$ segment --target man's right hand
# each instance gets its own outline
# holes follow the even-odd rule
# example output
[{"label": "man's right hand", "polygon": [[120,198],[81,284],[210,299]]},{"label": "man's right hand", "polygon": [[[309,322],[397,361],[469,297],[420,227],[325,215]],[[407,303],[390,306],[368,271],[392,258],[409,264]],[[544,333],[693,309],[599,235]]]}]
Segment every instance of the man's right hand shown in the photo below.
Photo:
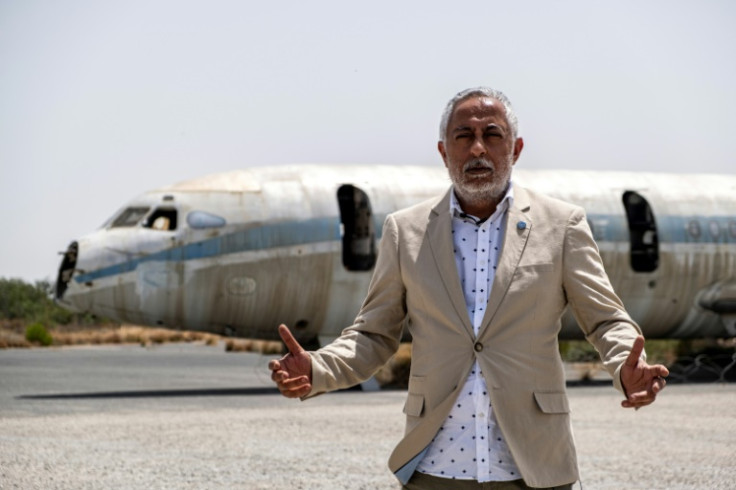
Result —
[{"label": "man's right hand", "polygon": [[271,378],[276,384],[279,390],[285,397],[292,398],[299,398],[305,396],[311,391],[312,371],[310,357],[299,344],[293,336],[287,326],[283,324],[279,326],[279,334],[289,352],[279,360],[274,360],[270,361],[268,367],[272,371]]}]

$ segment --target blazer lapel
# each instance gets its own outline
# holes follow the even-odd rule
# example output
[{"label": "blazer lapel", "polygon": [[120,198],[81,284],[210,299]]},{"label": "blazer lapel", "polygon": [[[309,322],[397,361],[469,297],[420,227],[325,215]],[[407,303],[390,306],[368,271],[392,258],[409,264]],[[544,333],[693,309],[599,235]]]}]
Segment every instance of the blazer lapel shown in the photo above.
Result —
[{"label": "blazer lapel", "polygon": [[452,227],[450,211],[450,196],[452,187],[433,209],[427,228],[428,239],[434,260],[445,288],[453,306],[464,327],[471,337],[474,337],[472,325],[468,316],[467,310],[454,257],[454,248],[452,236]]},{"label": "blazer lapel", "polygon": [[485,314],[479,332],[479,337],[488,328],[509,287],[514,274],[526,245],[532,226],[532,221],[529,215],[530,203],[528,195],[522,187],[514,186],[514,203],[507,213],[505,234],[497,268]]}]

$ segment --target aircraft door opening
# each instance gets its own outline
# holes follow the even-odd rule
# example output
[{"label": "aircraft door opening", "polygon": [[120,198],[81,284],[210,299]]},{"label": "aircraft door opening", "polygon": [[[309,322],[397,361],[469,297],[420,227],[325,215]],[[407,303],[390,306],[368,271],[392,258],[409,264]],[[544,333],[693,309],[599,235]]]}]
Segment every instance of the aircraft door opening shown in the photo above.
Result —
[{"label": "aircraft door opening", "polygon": [[659,247],[656,223],[653,211],[647,200],[641,195],[633,191],[626,191],[623,195],[623,203],[626,211],[630,240],[630,260],[632,269],[636,272],[651,272],[657,269],[659,262]]},{"label": "aircraft door opening", "polygon": [[67,250],[63,255],[64,255],[57,278],[56,285],[56,298],[60,300],[62,299],[70,281],[76,269],[76,265],[78,253],[78,242],[74,241],[69,246]]},{"label": "aircraft door opening", "polygon": [[341,222],[343,226],[342,247],[342,261],[345,268],[351,271],[367,271],[373,269],[376,259],[375,228],[372,217],[372,211],[368,195],[361,189],[350,184],[346,184],[339,187],[337,194],[340,210]]}]

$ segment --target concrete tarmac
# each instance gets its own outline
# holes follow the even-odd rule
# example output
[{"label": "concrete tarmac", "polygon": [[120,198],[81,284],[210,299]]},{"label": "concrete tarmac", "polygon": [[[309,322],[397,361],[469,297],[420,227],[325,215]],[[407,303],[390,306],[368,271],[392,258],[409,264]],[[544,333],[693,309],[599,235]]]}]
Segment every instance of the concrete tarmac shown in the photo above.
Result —
[{"label": "concrete tarmac", "polygon": [[[404,391],[363,393],[353,391],[330,394],[305,402],[284,399],[272,388],[266,367],[270,356],[225,353],[222,347],[191,344],[171,344],[153,347],[127,346],[82,347],[0,351],[0,489],[233,489],[370,489],[399,488],[385,463],[402,432]],[[733,461],[736,450],[736,384],[669,385],[654,405],[636,412],[620,408],[620,395],[610,386],[572,387],[569,392],[584,490],[617,489],[736,489]]]}]

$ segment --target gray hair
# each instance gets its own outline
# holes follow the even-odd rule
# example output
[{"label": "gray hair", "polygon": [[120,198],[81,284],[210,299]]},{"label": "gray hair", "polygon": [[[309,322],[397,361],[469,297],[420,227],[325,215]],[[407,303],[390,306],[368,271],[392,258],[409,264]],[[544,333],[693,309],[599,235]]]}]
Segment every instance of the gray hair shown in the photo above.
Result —
[{"label": "gray hair", "polygon": [[463,90],[454,96],[447,104],[442,115],[440,126],[440,140],[444,143],[446,139],[449,120],[458,103],[472,97],[488,97],[496,99],[502,103],[505,109],[506,114],[506,118],[510,126],[513,141],[518,136],[519,128],[518,119],[507,96],[498,90],[487,87],[477,87]]}]

